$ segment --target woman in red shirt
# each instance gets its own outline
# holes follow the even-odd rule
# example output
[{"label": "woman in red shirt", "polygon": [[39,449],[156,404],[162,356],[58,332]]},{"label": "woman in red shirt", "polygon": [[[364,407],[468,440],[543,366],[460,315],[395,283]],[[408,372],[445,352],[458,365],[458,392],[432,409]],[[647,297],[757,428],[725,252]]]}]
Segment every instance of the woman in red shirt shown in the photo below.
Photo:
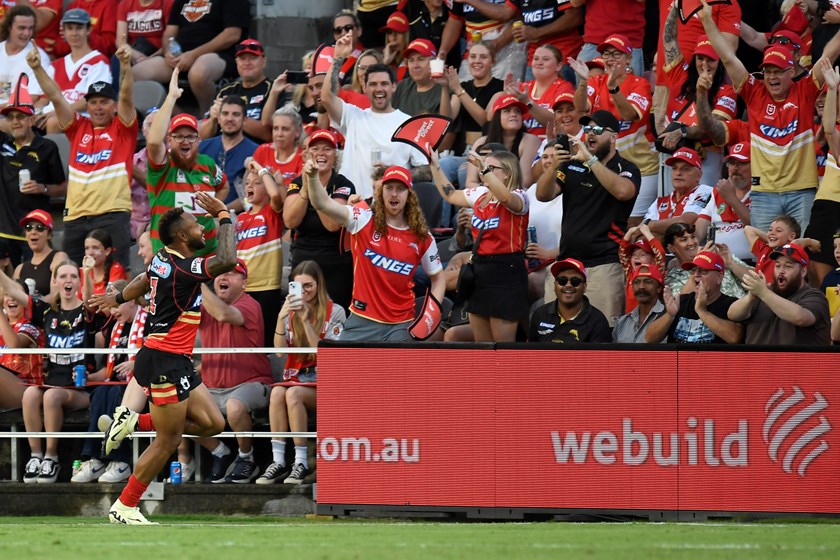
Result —
[{"label": "woman in red shirt", "polygon": [[[43,357],[39,355],[26,355],[11,353],[5,353],[0,356],[0,389],[0,409],[13,409],[21,407],[25,384],[41,384],[43,380]],[[0,314],[0,349],[33,348],[43,346],[44,339],[42,330],[28,321],[25,315],[25,307],[15,299],[7,295],[1,289],[3,310]],[[16,280],[27,294],[29,290],[22,281]]]},{"label": "woman in red shirt", "polygon": [[[85,240],[85,256],[82,261],[81,278],[83,289],[85,282],[93,281],[93,294],[104,294],[108,284],[118,280],[127,280],[127,275],[125,269],[120,263],[114,260],[114,248],[110,234],[105,229],[95,229],[89,232]],[[82,292],[80,288],[80,298]]]}]

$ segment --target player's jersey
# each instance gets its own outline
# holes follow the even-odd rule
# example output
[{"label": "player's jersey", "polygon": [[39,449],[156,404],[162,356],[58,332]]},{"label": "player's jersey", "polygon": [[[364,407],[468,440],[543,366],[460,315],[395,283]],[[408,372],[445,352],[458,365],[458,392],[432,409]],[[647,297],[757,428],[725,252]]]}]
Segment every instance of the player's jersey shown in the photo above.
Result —
[{"label": "player's jersey", "polygon": [[[575,89],[573,85],[562,78],[557,78],[551,85],[539,98],[534,97],[533,91],[536,85],[534,80],[522,83],[520,87],[521,91],[526,92],[534,103],[550,111],[551,111],[555,100],[560,93],[567,92],[573,95]],[[530,133],[539,136],[545,136],[546,131],[544,126],[528,113],[522,116],[524,123]]]},{"label": "player's jersey", "polygon": [[353,299],[350,311],[360,316],[377,322],[392,324],[413,320],[415,307],[413,290],[415,269],[419,263],[429,276],[439,273],[442,269],[436,244],[431,234],[421,240],[409,229],[399,229],[389,226],[385,235],[376,232],[372,211],[363,203],[347,209],[348,220],[345,226],[352,235],[351,243],[354,271]]},{"label": "player's jersey", "polygon": [[693,213],[700,215],[705,209],[712,197],[712,187],[700,184],[682,198],[678,198],[676,190],[669,195],[658,197],[651,206],[645,216],[645,219],[658,220],[662,220],[680,216],[685,213]]},{"label": "player's jersey", "polygon": [[527,234],[529,207],[529,199],[523,190],[519,189],[512,191],[512,195],[520,198],[523,202],[523,209],[519,214],[515,214],[509,210],[497,200],[492,201],[482,208],[484,202],[483,198],[492,196],[488,188],[484,186],[465,190],[464,194],[466,198],[474,207],[474,212],[471,222],[473,238],[477,239],[480,230],[485,230],[478,247],[478,254],[485,255],[493,255],[519,253],[524,251],[527,239]]},{"label": "player's jersey", "polygon": [[162,351],[190,356],[193,350],[197,332],[200,322],[201,284],[213,278],[207,270],[207,260],[202,257],[185,257],[165,247],[155,254],[146,272],[150,285],[149,305],[145,332],[147,336],[145,346]]},{"label": "player's jersey", "polygon": [[737,92],[746,100],[749,116],[752,174],[759,179],[751,188],[759,192],[787,192],[818,187],[818,182],[814,143],[814,107],[816,98],[820,90],[813,76],[809,75],[793,83],[789,94],[784,101],[774,101],[761,80],[751,74]]},{"label": "player's jersey", "polygon": [[170,208],[183,207],[185,211],[192,213],[205,229],[204,233],[206,244],[205,248],[196,252],[197,256],[212,254],[217,246],[215,220],[194,202],[195,193],[201,191],[213,195],[227,184],[227,178],[223,171],[211,157],[199,153],[196,164],[192,170],[184,170],[175,165],[169,153],[161,166],[149,160],[147,170],[147,189],[149,198],[151,217],[151,238],[153,251],[160,251],[163,247],[158,230],[158,223],[163,213]]},{"label": "player's jersey", "polygon": [[282,238],[284,228],[282,214],[274,211],[271,205],[267,205],[258,212],[245,212],[237,216],[236,232],[237,246],[237,256],[245,261],[249,272],[247,287],[248,292],[271,290],[281,288],[282,266]]},{"label": "player's jersey", "polygon": [[254,160],[267,169],[275,176],[279,172],[282,177],[283,186],[288,187],[292,180],[301,174],[304,162],[302,150],[298,149],[289,161],[283,162],[277,161],[275,149],[273,143],[266,143],[259,146],[254,152],[253,156]]}]

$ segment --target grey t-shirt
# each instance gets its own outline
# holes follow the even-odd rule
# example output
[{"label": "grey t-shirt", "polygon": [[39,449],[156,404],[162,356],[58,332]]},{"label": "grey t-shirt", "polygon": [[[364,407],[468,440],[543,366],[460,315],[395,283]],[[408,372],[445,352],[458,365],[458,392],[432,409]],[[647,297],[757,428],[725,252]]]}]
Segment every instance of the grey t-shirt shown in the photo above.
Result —
[{"label": "grey t-shirt", "polygon": [[435,83],[432,88],[423,92],[418,92],[416,84],[411,78],[407,77],[397,83],[397,87],[392,99],[392,103],[393,107],[409,115],[414,116],[425,114],[438,114],[440,110],[441,86]]},{"label": "grey t-shirt", "polygon": [[807,309],[815,316],[816,320],[814,324],[808,327],[798,327],[791,323],[781,319],[763,302],[759,302],[758,306],[746,323],[746,344],[776,345],[819,346],[827,346],[831,345],[830,334],[830,316],[827,298],[823,293],[807,285],[803,285],[800,289],[791,296],[789,300]]}]

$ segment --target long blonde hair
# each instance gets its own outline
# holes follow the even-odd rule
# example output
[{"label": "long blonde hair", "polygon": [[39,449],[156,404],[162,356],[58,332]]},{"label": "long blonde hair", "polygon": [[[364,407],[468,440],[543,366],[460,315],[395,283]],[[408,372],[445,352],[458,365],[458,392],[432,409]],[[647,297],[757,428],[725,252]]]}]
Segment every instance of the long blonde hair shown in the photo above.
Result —
[{"label": "long blonde hair", "polygon": [[[328,318],[327,315],[330,299],[326,286],[325,278],[322,270],[316,262],[311,260],[306,260],[298,264],[290,274],[290,278],[293,279],[300,275],[307,275],[315,279],[317,286],[317,295],[312,315],[314,319],[312,322],[315,332],[320,336],[323,326]],[[292,333],[292,346],[302,347],[306,345],[306,340],[303,322],[298,313],[292,313],[290,319],[290,326]],[[307,361],[316,359],[316,354],[311,354],[304,357]]]}]

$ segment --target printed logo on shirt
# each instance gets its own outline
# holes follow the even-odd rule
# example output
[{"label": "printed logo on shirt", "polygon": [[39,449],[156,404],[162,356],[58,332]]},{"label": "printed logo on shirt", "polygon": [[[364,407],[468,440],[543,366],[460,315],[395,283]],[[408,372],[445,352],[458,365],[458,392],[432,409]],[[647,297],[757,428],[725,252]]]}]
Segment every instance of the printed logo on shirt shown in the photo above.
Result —
[{"label": "printed logo on shirt", "polygon": [[267,226],[263,225],[262,226],[254,227],[249,228],[237,233],[237,241],[256,238],[266,235],[267,231]]},{"label": "printed logo on shirt", "polygon": [[785,137],[796,132],[798,128],[798,119],[792,122],[784,128],[779,128],[764,124],[759,125],[759,130],[767,137],[772,139]]},{"label": "printed logo on shirt", "polygon": [[110,158],[112,151],[109,149],[105,149],[91,154],[77,153],[76,158],[76,162],[84,164],[93,165],[101,161],[106,161]]},{"label": "printed logo on shirt", "polygon": [[737,106],[737,102],[734,98],[727,96],[722,96],[718,101],[718,105],[728,110],[735,111]]},{"label": "printed logo on shirt", "polygon": [[84,145],[89,143],[93,138],[94,137],[90,134],[84,134],[81,140],[81,144]]},{"label": "printed logo on shirt", "polygon": [[171,264],[162,261],[156,256],[155,256],[150,266],[150,270],[162,278],[166,278],[170,275],[171,271]]},{"label": "printed logo on shirt", "polygon": [[372,242],[378,244],[381,240],[381,235],[378,231],[374,231],[372,237]]},{"label": "printed logo on shirt", "polygon": [[526,25],[543,21],[551,20],[556,7],[552,7],[539,10],[523,12],[523,20]]},{"label": "printed logo on shirt", "polygon": [[415,266],[414,264],[403,262],[396,259],[386,257],[369,249],[365,249],[364,256],[370,260],[374,266],[390,272],[406,276],[410,276]]},{"label": "printed logo on shirt", "polygon": [[190,268],[192,273],[199,274],[202,272],[202,265],[204,261],[204,258],[196,258],[191,264]]},{"label": "printed logo on shirt", "polygon": [[498,228],[500,224],[498,217],[494,217],[487,220],[483,220],[474,214],[471,220],[472,226],[479,230],[484,229],[493,229]]},{"label": "printed logo on shirt", "polygon": [[637,93],[631,93],[627,98],[628,100],[637,104],[641,107],[643,111],[646,111],[649,105],[650,101],[648,98]]},{"label": "printed logo on shirt", "polygon": [[774,115],[776,111],[776,107],[775,104],[767,104],[766,109],[766,114],[770,116]]},{"label": "printed logo on shirt", "polygon": [[800,109],[799,108],[797,105],[792,102],[789,101],[784,104],[782,108],[783,108],[783,110],[788,108],[792,108],[796,110]]},{"label": "printed logo on shirt", "polygon": [[182,9],[181,14],[186,20],[192,23],[197,22],[209,13],[212,6],[208,0],[190,0]]}]

